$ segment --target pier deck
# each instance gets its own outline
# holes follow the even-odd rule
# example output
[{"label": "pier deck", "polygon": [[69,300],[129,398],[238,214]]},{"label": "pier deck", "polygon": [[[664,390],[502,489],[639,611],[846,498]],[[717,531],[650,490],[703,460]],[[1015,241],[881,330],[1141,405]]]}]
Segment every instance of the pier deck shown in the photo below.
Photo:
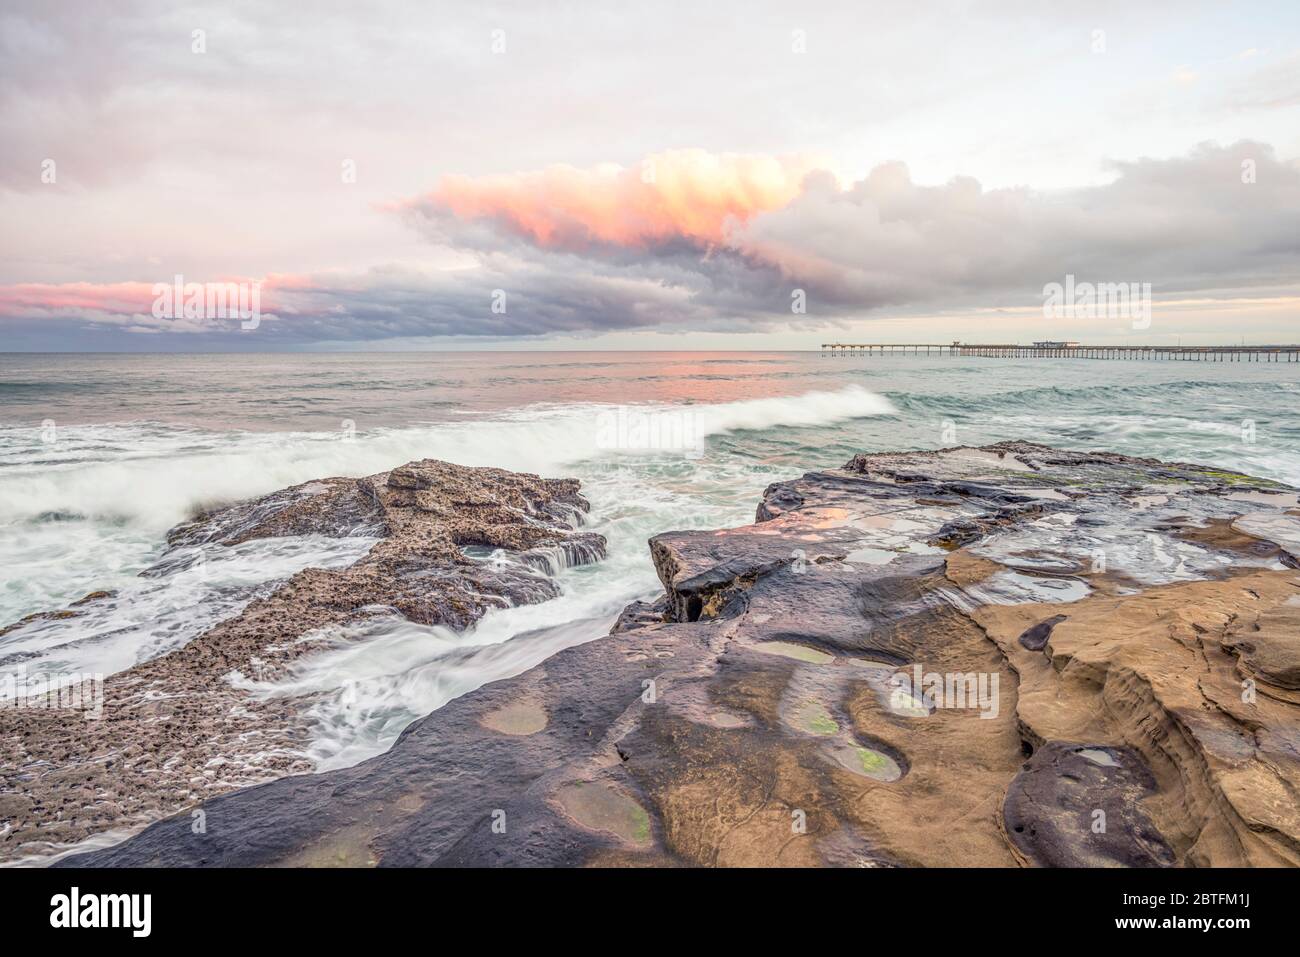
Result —
[{"label": "pier deck", "polygon": [[936,355],[999,358],[1069,358],[1122,360],[1300,362],[1300,344],[1276,345],[1172,346],[1164,345],[1103,346],[1074,343],[1032,344],[981,344],[953,342],[949,343],[825,343],[820,346],[823,357],[871,357],[891,355]]}]

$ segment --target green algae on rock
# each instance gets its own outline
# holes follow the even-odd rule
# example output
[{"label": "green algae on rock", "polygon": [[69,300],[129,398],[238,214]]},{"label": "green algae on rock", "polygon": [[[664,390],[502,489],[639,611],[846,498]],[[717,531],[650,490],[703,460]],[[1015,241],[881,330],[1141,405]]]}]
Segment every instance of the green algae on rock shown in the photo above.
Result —
[{"label": "green algae on rock", "polygon": [[638,846],[650,845],[651,831],[649,815],[637,801],[612,785],[598,782],[578,782],[563,785],[556,791],[556,799],[567,814],[580,825],[591,830],[611,833],[630,844]]}]

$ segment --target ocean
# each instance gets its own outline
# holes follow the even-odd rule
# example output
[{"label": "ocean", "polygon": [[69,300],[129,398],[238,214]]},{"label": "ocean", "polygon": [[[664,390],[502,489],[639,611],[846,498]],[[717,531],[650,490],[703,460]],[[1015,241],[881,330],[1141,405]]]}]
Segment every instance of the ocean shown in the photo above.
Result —
[{"label": "ocean", "polygon": [[167,529],[201,509],[325,476],[369,474],[425,457],[581,479],[592,508],[588,526],[609,539],[606,561],[561,571],[562,596],[545,604],[493,612],[467,634],[407,623],[347,636],[274,683],[249,685],[257,695],[307,695],[314,732],[310,755],[321,769],[345,766],[384,750],[412,720],[489,681],[519,673],[567,646],[600,638],[626,603],[660,592],[645,540],[663,530],[720,527],[750,522],[764,486],[812,469],[842,465],[857,451],[938,448],[1013,439],[1211,464],[1300,486],[1300,366],[1282,364],[973,359],[951,357],[825,358],[815,353],[478,352],[279,355],[0,355],[0,627],[35,612],[58,609],[96,589],[117,593],[77,617],[28,625],[0,637],[0,671],[18,666],[110,674],[176,648],[305,566],[345,566],[370,548],[371,539],[283,538],[216,550],[195,566],[160,576],[138,577],[161,556]]}]

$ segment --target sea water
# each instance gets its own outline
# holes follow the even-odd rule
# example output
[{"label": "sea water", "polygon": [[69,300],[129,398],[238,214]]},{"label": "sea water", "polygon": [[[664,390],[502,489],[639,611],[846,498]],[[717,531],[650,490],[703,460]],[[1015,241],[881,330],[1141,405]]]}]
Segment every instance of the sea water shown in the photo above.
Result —
[{"label": "sea water", "polygon": [[[0,627],[35,612],[58,609],[94,590],[115,592],[74,618],[34,622],[0,637],[0,667],[112,673],[175,649],[306,566],[342,567],[366,552],[374,540],[310,536],[245,543],[158,578],[138,576],[162,555],[167,529],[203,509],[321,477],[367,475],[420,457],[579,478],[592,507],[587,526],[608,538],[608,557],[596,565],[560,571],[561,597],[544,604],[492,612],[467,634],[393,619],[327,636],[326,647],[271,683],[230,675],[254,694],[298,696],[316,731],[309,755],[323,768],[346,765],[385,749],[411,721],[487,682],[519,673],[565,647],[602,637],[625,603],[660,592],[645,540],[660,531],[747,524],[767,484],[845,462],[858,451],[938,448],[1015,439],[1209,464],[1300,485],[1300,366],[901,356],[831,360],[816,353],[702,353],[480,352],[262,355],[0,355]],[[690,442],[643,441],[646,435],[685,435]]]}]

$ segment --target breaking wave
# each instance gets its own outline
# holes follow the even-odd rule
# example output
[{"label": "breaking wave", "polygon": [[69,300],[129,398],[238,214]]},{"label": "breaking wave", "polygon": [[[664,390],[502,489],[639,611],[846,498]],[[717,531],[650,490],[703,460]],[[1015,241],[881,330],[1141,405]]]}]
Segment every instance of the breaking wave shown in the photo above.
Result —
[{"label": "breaking wave", "polygon": [[533,406],[490,418],[473,416],[429,426],[356,432],[208,433],[187,429],[167,430],[155,425],[113,425],[65,428],[55,448],[42,443],[37,429],[7,430],[0,446],[0,524],[44,521],[53,515],[138,522],[158,532],[188,518],[199,508],[235,501],[326,476],[358,476],[378,472],[413,459],[438,458],[464,465],[488,466],[556,475],[563,467],[613,451],[601,446],[600,417],[621,407],[647,414],[690,415],[697,434],[707,437],[740,430],[826,425],[863,417],[892,414],[896,409],[888,399],[856,386],[840,390],[711,405]]}]

